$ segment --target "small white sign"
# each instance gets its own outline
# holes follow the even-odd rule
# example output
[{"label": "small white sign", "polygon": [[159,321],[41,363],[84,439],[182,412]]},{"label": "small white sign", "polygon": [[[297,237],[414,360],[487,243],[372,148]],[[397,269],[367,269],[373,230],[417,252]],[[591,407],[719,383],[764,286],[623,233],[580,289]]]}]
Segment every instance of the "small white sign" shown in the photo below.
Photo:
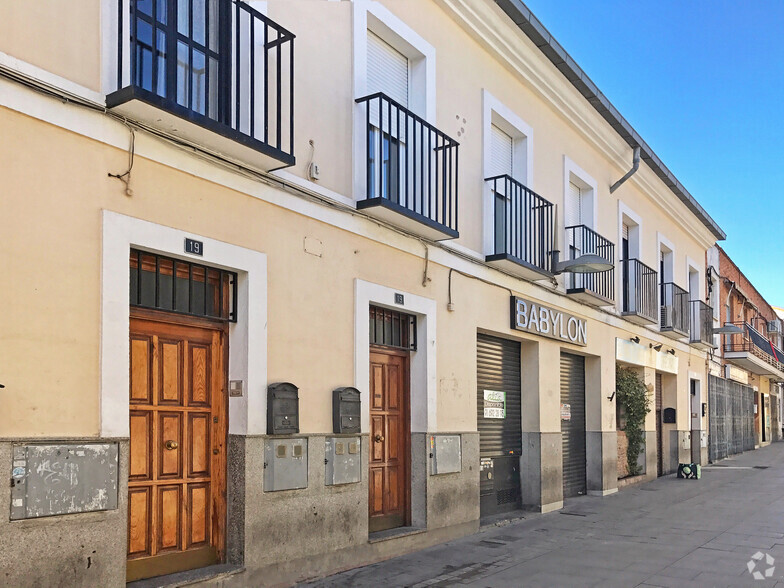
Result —
[{"label": "small white sign", "polygon": [[505,402],[506,392],[500,391],[484,390],[484,413],[483,411],[484,418],[500,419],[504,419],[506,415]]},{"label": "small white sign", "polygon": [[570,421],[571,419],[571,405],[566,403],[561,403],[561,420]]}]

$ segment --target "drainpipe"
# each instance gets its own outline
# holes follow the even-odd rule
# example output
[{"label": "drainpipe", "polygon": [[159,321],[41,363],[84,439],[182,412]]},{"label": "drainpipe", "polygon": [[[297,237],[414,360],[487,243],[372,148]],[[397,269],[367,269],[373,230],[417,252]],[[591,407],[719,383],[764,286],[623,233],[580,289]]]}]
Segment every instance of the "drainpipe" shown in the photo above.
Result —
[{"label": "drainpipe", "polygon": [[632,168],[620,179],[614,184],[610,188],[610,193],[612,193],[634,174],[639,169],[640,161],[640,146],[635,146],[633,152],[633,161]]}]

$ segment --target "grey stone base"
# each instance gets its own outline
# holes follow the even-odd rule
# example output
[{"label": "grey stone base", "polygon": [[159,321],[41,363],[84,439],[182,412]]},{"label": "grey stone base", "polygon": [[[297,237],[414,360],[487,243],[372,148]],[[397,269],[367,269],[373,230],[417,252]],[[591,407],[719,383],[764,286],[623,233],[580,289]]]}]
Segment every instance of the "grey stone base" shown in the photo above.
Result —
[{"label": "grey stone base", "polygon": [[[118,442],[120,447],[119,464],[118,508],[113,510],[10,521],[10,491],[8,483],[12,466],[12,442],[0,442],[0,472],[6,473],[4,488],[0,496],[0,586],[125,586],[125,566],[126,556],[128,449],[128,440],[89,438],[47,441],[51,443],[102,442]],[[41,444],[41,439],[29,441]]]},{"label": "grey stone base", "polygon": [[587,477],[587,488],[588,494],[604,496],[617,490],[617,460],[617,431],[587,431],[586,435]]},{"label": "grey stone base", "polygon": [[558,504],[563,504],[563,485],[562,474],[563,468],[562,445],[562,437],[560,432],[552,433],[522,432],[521,478],[522,503],[524,509],[542,512],[551,505]]}]

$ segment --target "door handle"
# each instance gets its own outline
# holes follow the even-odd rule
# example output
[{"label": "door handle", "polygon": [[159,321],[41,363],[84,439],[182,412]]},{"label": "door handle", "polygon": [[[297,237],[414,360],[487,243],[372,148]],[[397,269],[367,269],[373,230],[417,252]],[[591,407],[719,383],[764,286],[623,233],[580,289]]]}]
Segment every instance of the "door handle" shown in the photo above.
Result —
[{"label": "door handle", "polygon": [[374,441],[377,442],[382,442],[385,440],[384,436],[380,435],[381,434],[376,434],[374,438]]},{"label": "door handle", "polygon": [[174,450],[178,448],[178,443],[175,441],[171,440],[167,440],[165,443],[165,448],[168,450]]}]

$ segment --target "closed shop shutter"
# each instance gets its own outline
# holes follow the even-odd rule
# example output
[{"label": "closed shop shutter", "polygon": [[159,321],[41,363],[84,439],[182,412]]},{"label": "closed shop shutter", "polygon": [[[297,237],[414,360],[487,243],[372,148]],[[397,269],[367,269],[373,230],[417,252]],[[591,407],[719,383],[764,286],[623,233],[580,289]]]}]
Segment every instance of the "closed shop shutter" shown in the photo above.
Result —
[{"label": "closed shop shutter", "polygon": [[491,125],[490,142],[491,159],[490,162],[490,177],[501,175],[507,175],[512,176],[513,172],[513,140],[511,136],[495,125]]},{"label": "closed shop shutter", "polygon": [[662,382],[662,376],[660,373],[656,373],[655,378],[655,403],[656,425],[657,451],[657,476],[661,476],[664,470],[663,465],[663,442],[662,419],[662,408],[663,404],[662,397],[663,393]]},{"label": "closed shop shutter", "polygon": [[583,357],[570,354],[561,353],[561,423],[563,454],[563,493],[565,498],[586,494],[586,437],[585,414],[585,369]]},{"label": "closed shop shutter", "polygon": [[368,30],[367,39],[368,44],[367,57],[367,94],[382,92],[408,109],[408,97],[409,65],[407,57],[398,51],[385,41]]},{"label": "closed shop shutter", "polygon": [[[477,405],[478,429],[480,436],[480,516],[516,509],[521,506],[520,481],[520,458],[522,447],[521,408],[521,372],[520,357],[521,349],[519,343],[485,335],[477,335]],[[505,415],[501,418],[491,418],[490,415],[500,417],[497,401],[485,400],[486,395],[491,398],[495,395],[486,393],[502,393],[505,401]]]}]

